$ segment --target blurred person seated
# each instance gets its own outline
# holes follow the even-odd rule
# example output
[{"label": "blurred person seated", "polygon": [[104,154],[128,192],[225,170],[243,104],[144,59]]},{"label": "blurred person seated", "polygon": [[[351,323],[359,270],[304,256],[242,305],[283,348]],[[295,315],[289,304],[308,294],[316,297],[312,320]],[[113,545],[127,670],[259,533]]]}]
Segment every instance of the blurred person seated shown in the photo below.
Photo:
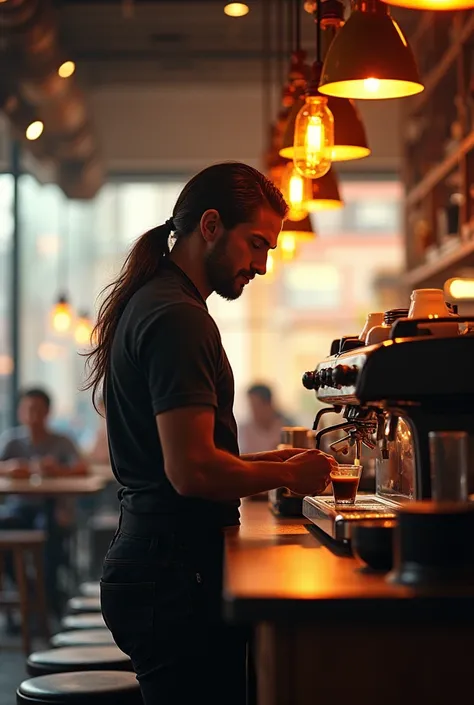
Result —
[{"label": "blurred person seated", "polygon": [[272,391],[268,385],[260,383],[248,387],[247,396],[250,412],[250,419],[239,427],[239,444],[241,454],[251,454],[276,449],[280,442],[282,426],[293,426],[294,422],[275,407]]},{"label": "blurred person seated", "polygon": [[108,441],[105,413],[105,406],[103,398],[101,396],[97,402],[97,410],[99,414],[99,424],[91,447],[88,453],[88,458],[90,462],[100,465],[110,465]]},{"label": "blurred person seated", "polygon": [[[0,437],[0,476],[21,479],[26,479],[33,475],[48,477],[82,476],[87,474],[87,467],[74,443],[66,436],[52,432],[48,426],[48,421],[51,405],[51,398],[42,388],[30,388],[21,393],[18,406],[18,419],[21,425],[5,431]],[[9,495],[0,507],[0,528],[16,528],[21,529],[44,528],[45,520],[42,500],[33,498]],[[61,526],[69,526],[73,520],[69,503],[60,499],[56,504],[56,521]]]}]

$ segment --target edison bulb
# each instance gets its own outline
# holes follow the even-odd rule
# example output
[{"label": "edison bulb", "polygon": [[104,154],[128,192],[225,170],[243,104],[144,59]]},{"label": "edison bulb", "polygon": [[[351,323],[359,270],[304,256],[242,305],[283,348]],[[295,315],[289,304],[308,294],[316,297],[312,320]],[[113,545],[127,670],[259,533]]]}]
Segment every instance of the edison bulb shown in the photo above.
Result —
[{"label": "edison bulb", "polygon": [[294,163],[297,171],[303,176],[310,179],[322,177],[328,172],[331,166],[331,155],[334,144],[334,117],[327,105],[327,97],[317,96],[307,96],[305,103],[297,115],[295,123],[294,148]]},{"label": "edison bulb", "polygon": [[288,204],[289,208],[288,219],[294,221],[299,221],[304,219],[308,213],[306,202],[310,200],[312,191],[310,181],[299,174],[293,162],[289,162],[282,175],[281,188],[284,197]]},{"label": "edison bulb", "polygon": [[66,299],[60,299],[54,307],[52,313],[52,326],[55,332],[60,333],[66,333],[70,330],[72,323],[72,310]]},{"label": "edison bulb", "polygon": [[89,318],[85,313],[78,318],[74,333],[75,341],[80,345],[91,345],[91,340],[93,328],[93,325]]}]

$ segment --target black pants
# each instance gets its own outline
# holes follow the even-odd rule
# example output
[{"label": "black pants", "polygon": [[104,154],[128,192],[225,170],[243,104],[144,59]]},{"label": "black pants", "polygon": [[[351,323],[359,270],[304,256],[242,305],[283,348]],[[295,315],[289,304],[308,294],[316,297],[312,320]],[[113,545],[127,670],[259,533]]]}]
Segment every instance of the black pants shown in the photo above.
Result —
[{"label": "black pants", "polygon": [[210,705],[246,705],[246,663],[247,629],[225,625],[220,616],[222,581],[223,532],[219,529],[202,529],[198,520],[183,526],[160,517],[133,515],[123,510],[119,527],[105,558],[101,587],[102,612],[117,644],[131,659],[140,684],[145,705],[187,705],[197,701]]}]

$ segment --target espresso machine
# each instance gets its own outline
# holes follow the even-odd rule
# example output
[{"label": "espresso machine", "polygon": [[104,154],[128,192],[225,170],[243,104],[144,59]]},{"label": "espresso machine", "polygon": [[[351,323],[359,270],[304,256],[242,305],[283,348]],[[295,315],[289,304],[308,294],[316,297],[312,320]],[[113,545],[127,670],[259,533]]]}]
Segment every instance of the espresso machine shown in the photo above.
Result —
[{"label": "espresso machine", "polygon": [[[360,463],[362,446],[377,450],[375,469],[375,494],[357,496],[355,506],[337,507],[331,496],[306,496],[303,501],[303,515],[333,539],[348,543],[354,522],[395,518],[397,510],[404,502],[431,498],[429,435],[430,431],[464,431],[469,434],[471,445],[474,438],[474,318],[450,317],[418,319],[402,318],[394,320],[384,341],[370,345],[356,337],[347,337],[333,342],[330,355],[313,370],[303,375],[303,386],[316,392],[318,399],[329,406],[319,412],[315,420],[315,446],[320,447],[323,438],[335,432],[346,434],[329,445],[330,451],[349,454]],[[322,416],[329,411],[340,413],[340,423],[320,429]]]}]

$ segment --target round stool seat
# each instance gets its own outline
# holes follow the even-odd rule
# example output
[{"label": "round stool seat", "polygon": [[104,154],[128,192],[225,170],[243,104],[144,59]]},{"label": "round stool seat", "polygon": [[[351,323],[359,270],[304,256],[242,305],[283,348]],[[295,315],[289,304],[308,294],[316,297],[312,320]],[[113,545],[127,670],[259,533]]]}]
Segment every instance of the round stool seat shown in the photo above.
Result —
[{"label": "round stool seat", "polygon": [[58,633],[51,638],[51,647],[55,648],[71,646],[101,646],[112,645],[115,643],[111,633],[108,629],[101,629],[82,629]]},{"label": "round stool seat", "polygon": [[106,625],[101,614],[99,613],[83,613],[85,614],[72,615],[68,615],[63,618],[61,622],[61,627],[66,630],[106,628]]},{"label": "round stool seat", "polygon": [[100,582],[83,582],[79,587],[80,594],[86,597],[100,597]]},{"label": "round stool seat", "polygon": [[29,679],[22,682],[17,691],[17,705],[92,705],[142,705],[142,701],[138,683],[133,673],[110,671],[86,671],[82,672],[53,674]]},{"label": "round stool seat", "polygon": [[67,610],[69,614],[73,614],[92,613],[101,612],[101,606],[99,597],[85,597],[82,596],[78,597],[74,597],[68,600],[67,606]]},{"label": "round stool seat", "polygon": [[38,676],[71,671],[106,670],[133,670],[129,657],[125,654],[115,645],[102,646],[64,647],[45,651],[35,652],[28,657],[26,665],[27,673],[31,676]]}]

